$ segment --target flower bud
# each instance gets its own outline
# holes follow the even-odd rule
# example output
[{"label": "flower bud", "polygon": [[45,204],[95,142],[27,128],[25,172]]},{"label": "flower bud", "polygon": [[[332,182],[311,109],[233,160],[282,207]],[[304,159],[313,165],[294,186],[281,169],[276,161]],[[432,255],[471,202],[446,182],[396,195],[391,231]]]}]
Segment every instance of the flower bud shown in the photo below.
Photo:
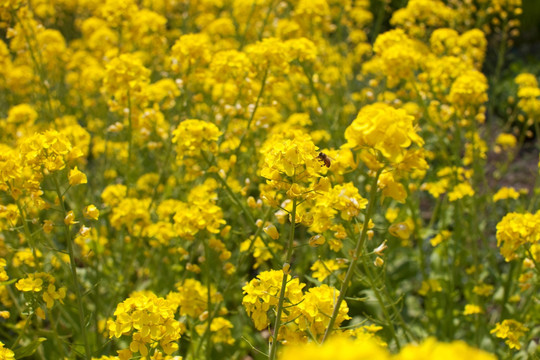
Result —
[{"label": "flower bud", "polygon": [[273,224],[270,224],[264,228],[263,229],[264,232],[268,235],[274,240],[280,239],[279,238],[279,233],[277,229]]}]

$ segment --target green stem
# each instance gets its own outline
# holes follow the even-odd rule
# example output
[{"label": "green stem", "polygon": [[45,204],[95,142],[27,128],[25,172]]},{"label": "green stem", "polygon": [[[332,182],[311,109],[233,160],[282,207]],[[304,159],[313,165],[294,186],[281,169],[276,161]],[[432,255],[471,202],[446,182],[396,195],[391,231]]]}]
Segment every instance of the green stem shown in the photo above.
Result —
[{"label": "green stem", "polygon": [[23,225],[24,232],[30,245],[31,246],[34,259],[37,260],[37,256],[36,252],[35,243],[32,236],[31,232],[27,223],[26,217],[26,213],[25,213],[20,201],[20,198],[17,198],[15,202],[20,214]]},{"label": "green stem", "polygon": [[384,0],[380,0],[379,3],[379,7],[376,16],[376,21],[373,27],[373,31],[371,35],[371,43],[373,44],[375,41],[379,33],[382,26],[383,21],[385,12],[385,5],[386,5]]},{"label": "green stem", "polygon": [[131,98],[129,88],[127,93],[128,109],[128,155],[127,172],[126,176],[127,176],[126,186],[128,187],[128,194],[131,183],[132,165],[131,159],[132,159],[133,146],[132,141],[133,143],[133,137],[132,114],[132,109]]},{"label": "green stem", "polygon": [[210,264],[209,266],[210,258],[209,259],[210,253],[208,244],[202,239],[204,249],[205,257],[204,268],[207,284],[207,310],[208,316],[206,320],[207,322],[207,326],[203,335],[200,339],[197,349],[196,354],[198,356],[202,344],[206,342],[206,358],[210,360],[211,350],[211,340],[210,331],[212,320],[215,315],[212,311],[212,304],[211,283]]},{"label": "green stem", "polygon": [[398,351],[401,347],[401,346],[394,327],[393,322],[387,309],[384,300],[383,300],[380,292],[375,284],[374,277],[372,273],[367,264],[365,256],[362,256],[362,264],[365,272],[369,283],[381,308],[392,337],[396,343]]},{"label": "green stem", "polygon": [[268,6],[268,10],[263,21],[263,23],[259,32],[258,36],[258,40],[261,41],[263,37],[264,33],[264,30],[268,22],[269,18],[273,11],[275,7],[273,6],[273,2],[272,0]]},{"label": "green stem", "polygon": [[276,316],[275,321],[273,334],[271,342],[270,349],[269,360],[275,360],[277,352],[278,344],[278,339],[279,332],[281,325],[281,316],[283,309],[283,305],[285,297],[287,279],[289,275],[290,269],[290,263],[292,258],[294,237],[295,232],[296,220],[296,213],[297,199],[293,199],[292,209],[291,216],[291,229],[289,234],[289,238],[286,257],[286,260],[283,266],[283,275],[280,293],[278,303]]},{"label": "green stem", "polygon": [[312,92],[315,96],[317,100],[317,102],[321,110],[321,112],[324,116],[325,113],[320,96],[318,91],[313,80],[313,76],[308,72],[306,66],[302,63],[300,63],[304,73],[309,82],[310,88]]},{"label": "green stem", "polygon": [[26,319],[24,326],[22,330],[14,341],[10,347],[11,349],[15,349],[16,346],[26,332],[31,321],[33,314],[30,314]]},{"label": "green stem", "polygon": [[361,234],[357,242],[353,257],[350,263],[344,280],[341,286],[340,293],[335,305],[327,328],[323,338],[322,342],[326,341],[333,330],[334,325],[338,315],[340,306],[345,297],[348,288],[357,264],[359,258],[362,252],[367,236],[369,221],[373,215],[376,201],[378,188],[377,185],[378,179],[383,169],[377,171],[373,181],[370,192],[370,197],[365,217]]},{"label": "green stem", "polygon": [[[219,182],[229,195],[234,204],[238,206],[241,210],[248,218],[251,227],[257,227],[256,221],[252,214],[242,201],[239,200],[234,192],[227,183],[219,174],[215,173],[210,174]],[[263,241],[272,257],[272,259],[274,262],[277,258],[275,254],[264,237],[261,237],[262,242]],[[210,160],[208,156],[202,151],[202,156],[206,163],[210,166],[215,164],[215,159]]]},{"label": "green stem", "polygon": [[260,90],[257,97],[254,108],[249,118],[245,133],[243,134],[237,147],[234,152],[237,157],[239,153],[242,145],[249,132],[250,128],[256,112],[259,106],[260,100],[262,97],[266,83],[269,71],[269,65],[267,65],[264,73],[262,81]]},{"label": "green stem", "polygon": [[239,43],[240,43],[239,50],[240,51],[244,47],[246,40],[251,20],[253,17],[255,10],[257,1],[253,1],[252,4],[249,15],[248,15],[244,31],[242,35],[241,36]]},{"label": "green stem", "polygon": [[[82,296],[80,288],[80,284],[78,279],[73,246],[73,242],[70,231],[70,226],[65,224],[64,225],[65,239],[68,247],[68,251],[70,262],[70,270],[73,283],[75,288],[79,317],[79,323],[84,343],[85,351],[85,356],[87,360],[91,360],[90,344],[89,344],[86,332],[85,317],[84,309],[82,301]],[[53,175],[53,179],[59,202],[65,217],[67,213],[62,195],[57,179]]]},{"label": "green stem", "polygon": [[[503,291],[504,289],[503,298],[501,304],[501,319],[505,319],[506,318],[508,314],[507,313],[506,303],[507,303],[513,288],[513,282],[514,274],[516,270],[516,261],[511,261],[510,265],[510,269],[507,274],[507,278],[504,284]],[[519,266],[518,274],[520,271],[521,273],[521,262]]]}]

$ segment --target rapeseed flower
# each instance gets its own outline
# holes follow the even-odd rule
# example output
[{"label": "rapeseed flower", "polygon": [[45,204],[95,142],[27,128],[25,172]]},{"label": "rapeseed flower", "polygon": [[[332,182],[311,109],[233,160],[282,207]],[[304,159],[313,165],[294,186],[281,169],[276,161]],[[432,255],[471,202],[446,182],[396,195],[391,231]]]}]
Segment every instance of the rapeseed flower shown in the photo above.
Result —
[{"label": "rapeseed flower", "polygon": [[506,339],[505,343],[512,349],[521,350],[521,345],[519,339],[524,336],[529,329],[519,322],[515,320],[511,319],[507,319],[497,323],[494,329],[490,331],[491,334],[495,334],[495,336],[502,339]]}]

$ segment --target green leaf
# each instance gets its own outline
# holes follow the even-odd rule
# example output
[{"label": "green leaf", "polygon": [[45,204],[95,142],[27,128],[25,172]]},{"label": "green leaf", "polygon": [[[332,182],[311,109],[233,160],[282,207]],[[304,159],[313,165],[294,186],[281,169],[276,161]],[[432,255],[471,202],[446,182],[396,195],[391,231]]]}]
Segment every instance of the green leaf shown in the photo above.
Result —
[{"label": "green leaf", "polygon": [[35,352],[42,342],[46,341],[48,339],[41,337],[36,339],[29,344],[18,348],[14,350],[16,360],[17,359],[21,359],[30,356],[35,353]]}]

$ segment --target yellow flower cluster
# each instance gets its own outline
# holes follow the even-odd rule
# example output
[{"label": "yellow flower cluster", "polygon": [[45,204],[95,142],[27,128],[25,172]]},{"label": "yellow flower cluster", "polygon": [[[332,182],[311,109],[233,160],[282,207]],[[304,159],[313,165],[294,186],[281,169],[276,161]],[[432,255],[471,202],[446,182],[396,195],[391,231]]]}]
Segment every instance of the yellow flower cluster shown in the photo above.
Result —
[{"label": "yellow flower cluster", "polygon": [[[521,358],[530,357],[536,338],[540,214],[510,212],[538,208],[540,177],[510,184],[509,171],[520,164],[525,138],[539,132],[540,96],[537,73],[521,73],[509,87],[508,76],[517,68],[504,58],[517,34],[522,0],[304,0],[284,1],[262,0],[0,0],[0,257],[0,324],[6,339],[0,342],[0,359],[17,357],[177,360],[181,358],[356,359],[493,359],[459,342],[445,344],[426,337],[472,339],[482,348],[506,356],[502,338]],[[494,223],[507,213],[497,225],[497,245],[506,262],[493,254]],[[519,321],[505,320],[509,314],[520,314]],[[509,91],[508,104],[498,100]],[[94,335],[107,333],[107,342]],[[500,120],[509,122],[499,131]]]},{"label": "yellow flower cluster", "polygon": [[223,218],[223,210],[216,204],[217,196],[214,192],[217,186],[216,180],[210,179],[203,184],[193,187],[188,196],[188,203],[178,202],[175,210],[175,214],[173,218],[174,222],[174,228],[179,236],[188,240],[193,240],[196,234],[202,230],[207,230],[210,234],[215,234],[219,233],[220,229],[226,222]]},{"label": "yellow flower cluster", "polygon": [[319,176],[320,178],[321,164],[318,158],[318,154],[317,149],[310,137],[306,134],[298,132],[293,134],[292,139],[283,139],[273,138],[265,144],[262,151],[265,155],[260,170],[260,175],[267,180],[267,184],[276,190],[285,192],[289,198],[296,198],[309,196],[314,189],[315,183]]},{"label": "yellow flower cluster", "polygon": [[14,360],[15,358],[14,352],[8,348],[4,347],[5,345],[1,340],[0,342],[0,359],[5,360]]},{"label": "yellow flower cluster", "polygon": [[496,227],[497,231],[496,235],[497,239],[497,245],[500,249],[501,253],[507,262],[513,260],[520,256],[519,249],[528,244],[532,245],[540,243],[540,211],[534,214],[530,213],[509,213],[503,217]]},{"label": "yellow flower cluster", "polygon": [[518,103],[518,107],[526,114],[527,118],[532,119],[536,118],[540,113],[540,90],[536,76],[532,74],[528,73],[522,73],[516,77],[515,81],[518,86],[518,90],[517,95],[519,99]]},{"label": "yellow flower cluster", "polygon": [[[168,299],[175,302],[179,307],[179,312],[181,316],[189,316],[193,318],[197,318],[203,314],[208,308],[208,288],[195,279],[186,279],[183,283],[179,283],[176,285],[177,291],[169,294]],[[219,300],[221,296],[213,290],[210,295],[213,300]]]},{"label": "yellow flower cluster", "polygon": [[[387,164],[394,166],[404,163],[410,154],[411,145],[415,144],[419,147],[423,146],[424,142],[421,136],[417,135],[417,130],[414,121],[414,117],[410,115],[403,109],[397,109],[385,103],[377,103],[362,108],[353,122],[345,131],[346,147],[363,150],[360,156],[372,170],[377,170]],[[413,166],[405,166],[404,170],[411,169]],[[418,161],[422,162],[424,158],[420,155]]]},{"label": "yellow flower cluster", "polygon": [[[298,278],[293,278],[288,274],[285,295],[284,311],[282,315],[282,323],[289,323],[287,327],[282,327],[278,336],[278,340],[290,340],[287,333],[297,333],[293,337],[305,338],[308,333],[317,338],[322,336],[329,324],[328,314],[332,313],[339,291],[327,285],[310,288],[305,294],[302,290],[306,285],[299,282]],[[257,329],[262,330],[269,326],[268,311],[277,306],[284,271],[271,270],[262,272],[243,287],[244,295],[242,302],[247,312],[253,320]],[[335,325],[339,326],[344,320],[351,319],[348,315],[349,308],[344,301],[340,306]]]},{"label": "yellow flower cluster", "polygon": [[[248,314],[254,322],[256,328],[260,330],[265,329],[270,323],[267,313],[273,307],[277,306],[283,275],[283,271],[279,270],[272,270],[262,272],[243,287],[244,296],[242,302]],[[287,277],[287,283],[285,291],[285,306],[291,308],[283,313],[287,321],[294,319],[294,305],[298,304],[302,299],[302,289],[306,285],[299,282],[298,278],[292,278],[289,274]]]},{"label": "yellow flower cluster", "polygon": [[119,304],[114,312],[115,320],[109,320],[107,326],[111,337],[131,336],[131,341],[129,347],[130,355],[138,353],[144,357],[148,356],[150,349],[154,349],[157,345],[165,354],[170,355],[179,348],[177,342],[183,331],[183,327],[179,321],[175,319],[174,315],[177,309],[177,304],[169,300],[158,297],[152,293],[137,292]]},{"label": "yellow flower cluster", "polygon": [[53,130],[41,133],[37,133],[31,136],[25,137],[20,143],[17,148],[0,155],[0,190],[8,191],[14,199],[18,199],[21,194],[25,191],[39,198],[41,192],[39,189],[40,183],[45,175],[64,169],[68,163],[84,155],[78,147],[73,147],[65,135]]},{"label": "yellow flower cluster", "polygon": [[490,333],[501,339],[506,339],[505,343],[509,346],[510,349],[515,349],[520,350],[521,346],[519,339],[524,336],[529,329],[519,322],[515,320],[509,319],[496,324],[495,328],[490,331]]},{"label": "yellow flower cluster", "polygon": [[331,360],[337,358],[341,360],[362,360],[366,359],[383,360],[410,360],[447,359],[496,360],[495,356],[483,351],[475,349],[460,341],[449,343],[437,342],[435,339],[431,338],[418,345],[406,345],[397,355],[392,355],[384,348],[380,346],[372,339],[366,338],[354,340],[343,336],[337,336],[328,340],[322,345],[312,343],[305,345],[290,346],[284,350],[280,360],[306,359],[307,358],[315,360]]},{"label": "yellow flower cluster", "polygon": [[186,167],[187,171],[196,172],[200,167],[199,163],[206,163],[207,167],[210,166],[211,157],[217,153],[218,147],[217,143],[218,139],[222,134],[218,127],[212,123],[195,119],[189,119],[181,122],[177,128],[173,132],[172,142],[176,145],[176,159],[178,164]]},{"label": "yellow flower cluster", "polygon": [[[29,274],[26,278],[18,280],[15,286],[19,291],[41,293],[42,298],[48,310],[52,308],[55,300],[64,305],[64,299],[66,296],[67,287],[63,287],[57,288],[55,284],[56,280],[54,277],[46,273],[36,273],[34,274]],[[35,309],[37,315],[43,319],[45,319],[45,312],[40,308]]]}]

